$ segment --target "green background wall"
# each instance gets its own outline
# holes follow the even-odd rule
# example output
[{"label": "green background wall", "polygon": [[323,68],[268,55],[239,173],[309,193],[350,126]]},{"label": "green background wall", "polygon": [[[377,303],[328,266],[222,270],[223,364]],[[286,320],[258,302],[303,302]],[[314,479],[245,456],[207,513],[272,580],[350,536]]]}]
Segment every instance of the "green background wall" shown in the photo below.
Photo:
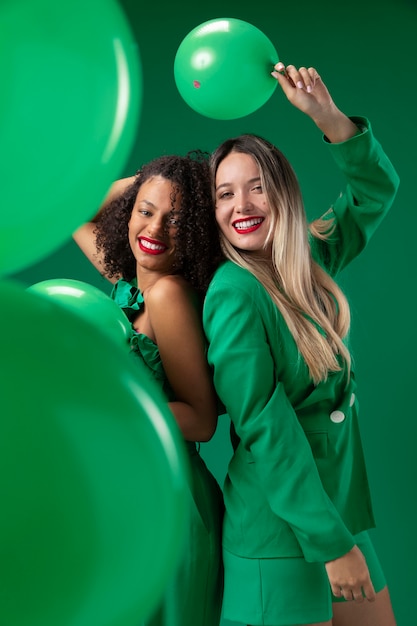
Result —
[{"label": "green background wall", "polygon": [[[189,31],[206,20],[222,17],[235,17],[253,23],[270,38],[284,63],[316,66],[327,83],[336,102],[349,115],[368,115],[378,136],[401,176],[401,187],[394,206],[367,250],[343,275],[342,283],[352,303],[354,356],[356,360],[363,435],[378,524],[373,537],[386,571],[399,626],[416,626],[414,600],[417,548],[416,532],[417,434],[415,402],[417,334],[416,262],[417,204],[415,200],[417,130],[415,125],[417,90],[417,6],[415,0],[356,0],[344,3],[333,0],[274,2],[263,0],[246,4],[239,0],[213,0],[209,3],[189,2],[122,0],[122,5],[130,22],[139,46],[144,78],[144,95],[136,141],[121,176],[133,173],[142,162],[164,153],[183,152],[198,147],[210,151],[226,137],[247,131],[264,135],[275,143],[287,154],[299,176],[309,217],[316,216],[330,205],[344,185],[312,121],[292,108],[278,89],[261,109],[247,117],[231,121],[214,121],[198,114],[188,107],[177,92],[173,75],[173,60],[180,42]],[[13,277],[28,285],[49,278],[67,277],[87,281],[109,292],[108,284],[90,267],[72,241],[68,241],[63,248]],[[218,431],[211,442],[202,446],[202,454],[218,480],[222,482],[230,454],[227,419],[221,418]]]}]

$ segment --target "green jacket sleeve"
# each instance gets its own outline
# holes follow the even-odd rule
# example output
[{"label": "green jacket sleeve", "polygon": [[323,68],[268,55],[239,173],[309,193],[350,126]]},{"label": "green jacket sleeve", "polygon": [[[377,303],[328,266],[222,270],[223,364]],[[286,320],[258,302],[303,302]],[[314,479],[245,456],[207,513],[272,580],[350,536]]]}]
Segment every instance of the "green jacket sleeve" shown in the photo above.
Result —
[{"label": "green jacket sleeve", "polygon": [[370,122],[364,117],[355,117],[351,119],[358,125],[362,132],[345,142],[334,144],[328,143],[328,147],[340,171],[345,175],[347,183],[344,191],[325,215],[325,219],[334,219],[334,229],[328,240],[311,239],[313,257],[320,263],[334,276],[363,250],[392,205],[399,187],[399,177],[390,160],[373,134]]}]

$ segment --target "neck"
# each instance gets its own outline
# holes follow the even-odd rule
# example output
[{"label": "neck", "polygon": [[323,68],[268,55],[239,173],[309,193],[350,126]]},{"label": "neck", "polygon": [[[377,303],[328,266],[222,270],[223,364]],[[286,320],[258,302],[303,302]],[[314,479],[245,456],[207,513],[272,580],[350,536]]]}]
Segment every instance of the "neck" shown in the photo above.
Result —
[{"label": "neck", "polygon": [[141,267],[137,267],[136,275],[137,281],[137,285],[142,294],[147,290],[153,286],[158,280],[164,276],[168,276],[173,274],[173,272],[169,272],[163,273],[153,271],[145,269]]}]

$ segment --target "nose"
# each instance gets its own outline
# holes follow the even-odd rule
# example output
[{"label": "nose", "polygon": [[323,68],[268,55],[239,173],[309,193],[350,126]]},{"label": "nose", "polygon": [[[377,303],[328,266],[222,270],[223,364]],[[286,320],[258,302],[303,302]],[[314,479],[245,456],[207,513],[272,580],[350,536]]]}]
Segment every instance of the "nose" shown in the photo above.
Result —
[{"label": "nose", "polygon": [[252,209],[252,205],[250,201],[249,202],[248,194],[243,191],[236,195],[236,202],[235,206],[236,208],[236,212],[244,214],[249,213]]},{"label": "nose", "polygon": [[154,216],[153,220],[152,218],[148,224],[147,232],[148,231],[150,237],[155,239],[159,236],[160,238],[164,233],[164,225],[163,220],[159,217]]}]

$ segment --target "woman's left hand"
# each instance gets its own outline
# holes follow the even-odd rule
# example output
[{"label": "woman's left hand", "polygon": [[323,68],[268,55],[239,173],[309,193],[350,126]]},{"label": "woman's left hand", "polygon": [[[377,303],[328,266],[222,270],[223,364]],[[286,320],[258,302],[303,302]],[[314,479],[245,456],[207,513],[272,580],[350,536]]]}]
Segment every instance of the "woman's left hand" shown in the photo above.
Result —
[{"label": "woman's left hand", "polygon": [[280,62],[275,65],[272,75],[276,78],[289,101],[295,106],[314,119],[317,115],[321,115],[335,106],[328,90],[321,78],[316,69],[312,67],[308,68],[304,67],[297,68],[293,65],[286,66]]},{"label": "woman's left hand", "polygon": [[301,67],[297,69],[294,65],[285,66],[281,61],[274,66],[274,70],[271,74],[276,78],[288,100],[297,108],[309,116],[329,139],[333,143],[344,141],[355,135],[359,131],[354,123],[343,113],[338,109],[320,75],[314,67]]}]

